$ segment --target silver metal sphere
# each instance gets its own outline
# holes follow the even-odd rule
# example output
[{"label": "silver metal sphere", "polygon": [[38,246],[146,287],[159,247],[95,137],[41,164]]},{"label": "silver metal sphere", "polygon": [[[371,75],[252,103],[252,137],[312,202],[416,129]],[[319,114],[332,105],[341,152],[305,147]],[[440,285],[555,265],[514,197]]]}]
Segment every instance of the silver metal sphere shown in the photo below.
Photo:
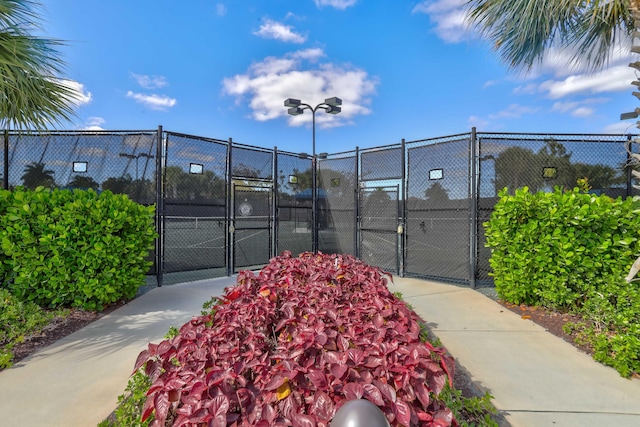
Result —
[{"label": "silver metal sphere", "polygon": [[391,427],[383,412],[377,406],[365,399],[350,400],[342,406],[337,412],[330,424],[330,427]]}]

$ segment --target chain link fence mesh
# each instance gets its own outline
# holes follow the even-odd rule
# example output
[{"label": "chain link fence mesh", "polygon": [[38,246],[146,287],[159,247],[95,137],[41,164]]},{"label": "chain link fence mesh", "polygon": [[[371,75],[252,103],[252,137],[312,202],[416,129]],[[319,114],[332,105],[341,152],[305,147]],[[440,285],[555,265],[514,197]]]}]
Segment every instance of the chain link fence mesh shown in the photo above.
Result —
[{"label": "chain link fence mesh", "polygon": [[359,252],[362,259],[371,264],[397,274],[400,269],[401,246],[398,233],[398,226],[402,224],[401,214],[403,163],[403,157],[402,146],[377,148],[361,151],[360,156],[359,227]]},{"label": "chain link fence mesh", "polygon": [[[612,197],[638,195],[640,191],[633,188],[626,145],[630,135],[587,135],[470,133],[430,139],[329,155],[318,159],[318,205],[319,251],[356,255],[387,270],[414,276],[491,286],[489,249],[485,247],[484,224],[490,217],[501,189],[511,192],[526,185],[532,191],[552,191],[554,187],[573,188],[578,178],[587,178],[593,194],[605,194]],[[0,183],[3,188],[34,187],[96,189],[126,194],[133,200],[148,205],[158,202],[157,177],[162,177],[162,212],[158,213],[159,231],[162,235],[163,267],[162,273],[204,270],[209,278],[224,275],[239,268],[260,266],[275,254],[290,249],[295,255],[312,249],[311,159],[307,156],[171,132],[163,132],[162,170],[156,170],[158,131],[71,131],[19,133],[5,131],[0,159]]]},{"label": "chain link fence mesh", "polygon": [[478,170],[478,221],[478,242],[476,278],[479,285],[491,284],[489,259],[491,251],[484,246],[486,242],[483,223],[489,220],[495,204],[498,200],[498,192],[506,188],[512,195],[517,188],[528,187],[530,191],[552,191],[556,187],[570,189],[575,187],[578,179],[586,178],[593,194],[605,194],[613,198],[634,195],[638,192],[630,186],[628,171],[628,156],[625,145],[628,137],[623,135],[502,134],[496,133],[478,133]]},{"label": "chain link fence mesh", "polygon": [[278,152],[277,161],[277,196],[277,249],[278,253],[288,249],[294,256],[304,252],[312,250],[312,191],[311,187],[312,179],[312,164],[311,159],[294,154]]},{"label": "chain link fence mesh", "polygon": [[355,217],[357,180],[356,159],[358,159],[355,152],[336,154],[325,159],[320,159],[318,163],[318,177],[319,181],[318,196],[318,221],[319,225],[318,240],[318,249],[325,253],[338,253],[355,255],[355,245],[356,221]]},{"label": "chain link fence mesh", "polygon": [[163,176],[164,210],[164,269],[166,273],[199,270],[215,270],[226,275],[226,261],[225,250],[227,243],[226,194],[227,188],[226,170],[228,143],[222,141],[168,132],[166,136],[166,152]]},{"label": "chain link fence mesh", "polygon": [[443,138],[407,143],[407,194],[405,270],[407,274],[462,282],[469,281],[470,209],[470,135],[459,135]]}]

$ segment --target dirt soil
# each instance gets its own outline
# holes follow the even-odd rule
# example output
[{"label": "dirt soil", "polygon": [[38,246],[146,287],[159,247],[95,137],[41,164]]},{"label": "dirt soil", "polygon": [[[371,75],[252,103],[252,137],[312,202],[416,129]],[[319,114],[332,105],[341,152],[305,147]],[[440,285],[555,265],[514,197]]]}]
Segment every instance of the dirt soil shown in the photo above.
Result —
[{"label": "dirt soil", "polygon": [[13,361],[15,363],[34,353],[40,349],[52,344],[60,339],[65,337],[75,332],[124,305],[126,303],[117,303],[100,312],[94,312],[77,309],[72,309],[68,316],[64,317],[57,317],[38,334],[29,336],[21,343],[15,345],[13,349],[14,356]]},{"label": "dirt soil", "polygon": [[554,335],[561,338],[575,347],[590,355],[593,355],[593,349],[589,346],[575,343],[576,334],[568,334],[563,331],[563,326],[568,322],[578,323],[586,321],[581,316],[572,314],[560,313],[547,309],[539,307],[532,307],[524,305],[517,305],[500,300],[497,300],[498,303],[507,309],[521,316],[522,319],[532,321],[541,326]]}]

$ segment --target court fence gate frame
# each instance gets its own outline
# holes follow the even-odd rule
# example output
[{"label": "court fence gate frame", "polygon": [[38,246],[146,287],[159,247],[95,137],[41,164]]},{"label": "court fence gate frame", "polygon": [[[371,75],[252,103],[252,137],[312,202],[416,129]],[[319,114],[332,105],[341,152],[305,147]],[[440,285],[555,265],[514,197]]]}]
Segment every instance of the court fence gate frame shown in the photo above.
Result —
[{"label": "court fence gate frame", "polygon": [[316,224],[312,224],[312,160],[310,155],[241,144],[230,139],[222,140],[164,131],[161,125],[157,130],[131,131],[53,131],[24,133],[4,131],[0,169],[0,188],[9,189],[17,187],[85,188],[123,193],[139,203],[156,206],[156,227],[158,235],[151,257],[158,287],[171,273],[200,272],[200,279],[231,275],[242,269],[256,269],[268,263],[270,258],[287,250],[295,254],[312,250],[312,231],[317,226],[317,249],[325,253],[350,254],[397,275],[440,280],[475,287],[492,286],[483,223],[489,219],[501,188],[513,190],[527,185],[532,191],[551,191],[555,186],[574,187],[578,178],[588,178],[593,192],[614,197],[638,195],[633,185],[628,147],[632,135],[594,134],[529,134],[472,132],[363,149],[318,156],[316,164],[318,184]]}]

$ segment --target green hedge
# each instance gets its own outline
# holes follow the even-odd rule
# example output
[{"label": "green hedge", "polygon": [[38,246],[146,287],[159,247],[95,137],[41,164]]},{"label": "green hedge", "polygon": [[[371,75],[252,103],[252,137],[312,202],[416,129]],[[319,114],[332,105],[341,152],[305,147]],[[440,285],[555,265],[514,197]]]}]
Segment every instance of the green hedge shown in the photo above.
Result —
[{"label": "green hedge", "polygon": [[570,191],[558,189],[550,193],[540,192],[533,194],[525,187],[509,195],[506,189],[500,192],[500,198],[489,222],[485,223],[487,244],[492,252],[490,262],[497,292],[500,298],[511,303],[550,307],[557,310],[581,312],[589,322],[584,327],[584,336],[595,349],[595,358],[616,368],[624,377],[640,370],[640,289],[636,282],[626,283],[624,279],[640,251],[640,202],[631,198],[615,200],[605,195],[596,196],[576,188]]},{"label": "green hedge", "polygon": [[144,284],[150,264],[146,259],[156,234],[154,228],[154,207],[145,207],[130,200],[124,195],[115,195],[108,191],[98,194],[92,190],[47,190],[40,188],[34,191],[17,190],[0,192],[0,286],[7,288],[17,297],[25,301],[32,301],[42,306],[70,306],[93,310],[99,310],[105,305],[134,297],[140,285]]}]

